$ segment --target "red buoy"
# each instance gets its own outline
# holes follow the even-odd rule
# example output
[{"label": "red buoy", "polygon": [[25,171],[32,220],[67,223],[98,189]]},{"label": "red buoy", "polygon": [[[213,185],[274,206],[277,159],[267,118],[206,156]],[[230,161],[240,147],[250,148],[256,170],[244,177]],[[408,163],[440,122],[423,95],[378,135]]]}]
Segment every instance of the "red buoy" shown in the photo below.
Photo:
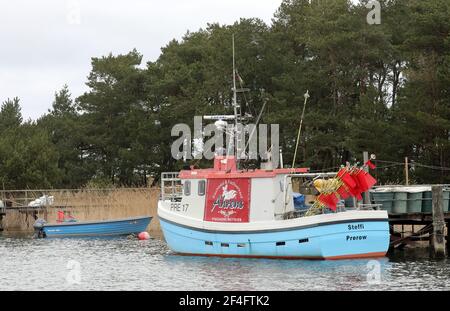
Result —
[{"label": "red buoy", "polygon": [[148,240],[150,237],[149,233],[144,231],[144,232],[139,233],[138,235],[138,239],[141,240]]}]

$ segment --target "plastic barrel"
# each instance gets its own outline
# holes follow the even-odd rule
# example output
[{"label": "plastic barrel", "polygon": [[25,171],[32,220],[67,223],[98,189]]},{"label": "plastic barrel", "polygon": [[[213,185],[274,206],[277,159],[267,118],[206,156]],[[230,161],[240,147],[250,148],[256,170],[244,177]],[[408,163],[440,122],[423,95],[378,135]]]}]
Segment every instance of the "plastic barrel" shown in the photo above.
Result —
[{"label": "plastic barrel", "polygon": [[450,190],[444,190],[443,193],[443,208],[444,212],[448,212],[450,207]]},{"label": "plastic barrel", "polygon": [[402,214],[407,213],[407,201],[408,193],[406,192],[395,192],[394,197],[394,203],[392,208],[392,212],[395,214]]},{"label": "plastic barrel", "polygon": [[407,213],[420,213],[422,210],[422,202],[423,192],[418,192],[414,193],[408,193],[407,196],[408,201],[407,202]]},{"label": "plastic barrel", "polygon": [[394,197],[394,193],[392,192],[371,192],[372,198],[375,204],[382,204],[382,205],[381,209],[386,210],[390,213],[392,212],[392,208]]},{"label": "plastic barrel", "polygon": [[432,211],[432,192],[430,191],[425,191],[423,194],[422,208],[422,212],[425,213],[431,213]]}]

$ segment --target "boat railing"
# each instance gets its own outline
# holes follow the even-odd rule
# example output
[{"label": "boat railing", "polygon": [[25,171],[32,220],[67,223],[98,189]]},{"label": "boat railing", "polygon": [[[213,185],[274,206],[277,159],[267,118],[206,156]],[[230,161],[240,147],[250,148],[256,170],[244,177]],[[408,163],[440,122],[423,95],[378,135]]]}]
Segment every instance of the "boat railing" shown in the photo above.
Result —
[{"label": "boat railing", "polygon": [[165,200],[176,201],[180,200],[182,196],[183,187],[178,172],[166,172],[161,174],[161,200]]},{"label": "boat railing", "polygon": [[274,216],[281,216],[281,219],[286,219],[306,217],[311,216],[323,214],[335,214],[350,211],[362,211],[381,210],[382,204],[360,204],[356,207],[349,207],[339,203],[334,211],[328,208],[316,209],[313,214],[308,214],[310,209],[301,210],[297,210],[280,214]]},{"label": "boat railing", "polygon": [[317,178],[330,178],[336,176],[337,172],[323,172],[321,173],[298,173],[288,174],[284,176],[283,184],[281,186],[281,190],[284,194],[283,195],[283,200],[284,212],[286,212],[286,208],[289,202],[288,203],[289,193],[289,187],[292,186],[292,178],[308,178],[313,180]]},{"label": "boat railing", "polygon": [[371,204],[365,204],[359,203],[356,209],[359,210],[381,210],[382,204],[375,204],[369,203]]}]

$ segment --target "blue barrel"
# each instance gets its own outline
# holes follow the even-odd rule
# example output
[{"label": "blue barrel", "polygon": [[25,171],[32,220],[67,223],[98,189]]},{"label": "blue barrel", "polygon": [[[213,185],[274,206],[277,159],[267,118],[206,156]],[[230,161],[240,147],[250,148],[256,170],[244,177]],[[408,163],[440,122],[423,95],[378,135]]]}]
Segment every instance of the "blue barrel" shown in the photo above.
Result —
[{"label": "blue barrel", "polygon": [[392,208],[394,197],[394,193],[392,192],[370,192],[372,199],[375,204],[380,204],[382,205],[381,209],[384,210],[388,211],[388,213],[392,213]]},{"label": "blue barrel", "polygon": [[420,213],[422,210],[422,202],[423,192],[412,192],[407,194],[407,200],[408,198],[407,205],[407,213]]},{"label": "blue barrel", "polygon": [[407,213],[407,203],[408,193],[406,192],[402,192],[398,191],[400,192],[395,192],[394,197],[394,203],[392,208],[392,212],[395,214],[403,214]]}]

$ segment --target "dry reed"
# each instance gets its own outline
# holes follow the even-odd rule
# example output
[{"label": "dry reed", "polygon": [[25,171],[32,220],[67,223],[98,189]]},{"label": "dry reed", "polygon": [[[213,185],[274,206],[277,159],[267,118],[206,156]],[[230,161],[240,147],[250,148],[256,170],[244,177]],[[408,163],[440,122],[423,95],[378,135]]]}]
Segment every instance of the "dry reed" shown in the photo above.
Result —
[{"label": "dry reed", "polygon": [[[160,229],[159,222],[157,218],[157,203],[160,191],[159,188],[119,188],[115,189],[93,189],[71,190],[54,190],[46,191],[45,195],[54,196],[54,204],[44,209],[40,209],[37,216],[45,219],[51,223],[55,222],[57,218],[57,212],[61,210],[81,221],[114,219],[141,216],[152,216],[153,218],[149,227],[147,230],[154,235],[160,235]],[[12,231],[27,231],[32,230],[32,226],[34,219],[31,212],[25,213],[23,208],[21,212],[14,210],[9,210],[3,221],[3,226],[5,230]],[[27,196],[37,198],[42,193],[28,193]]]}]

